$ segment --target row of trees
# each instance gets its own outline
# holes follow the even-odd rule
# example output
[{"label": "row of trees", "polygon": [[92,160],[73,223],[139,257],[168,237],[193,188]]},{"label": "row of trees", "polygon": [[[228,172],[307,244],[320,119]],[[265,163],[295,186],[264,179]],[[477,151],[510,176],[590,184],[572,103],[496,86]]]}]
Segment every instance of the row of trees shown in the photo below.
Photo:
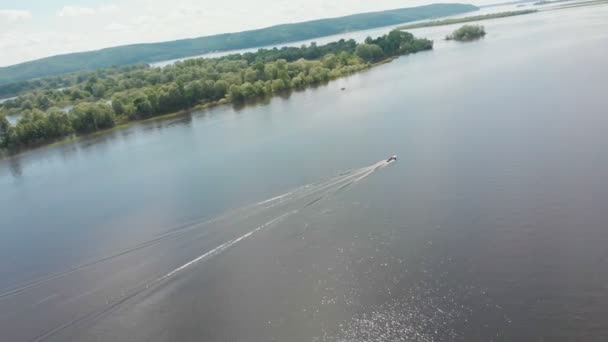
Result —
[{"label": "row of trees", "polygon": [[77,105],[68,112],[57,108],[52,108],[46,112],[36,109],[26,111],[15,126],[10,125],[5,116],[0,116],[0,138],[3,146],[10,147],[39,143],[60,138],[76,133],[87,133],[112,127],[115,123],[115,113],[109,105],[98,103],[82,103]]},{"label": "row of trees", "polygon": [[[388,57],[411,53],[432,48],[432,41],[417,38],[407,32],[393,31],[386,35],[373,39],[369,38],[361,45],[352,40],[342,40],[322,46],[314,45],[276,49],[261,49],[255,53],[238,54],[212,59],[199,58],[183,61],[164,68],[134,68],[120,73],[106,72],[96,72],[83,79],[77,85],[61,90],[37,89],[4,103],[0,107],[0,145],[8,147],[38,143],[67,136],[74,133],[86,133],[111,127],[119,122],[141,119],[186,109],[202,104],[231,102],[238,103],[295,89],[300,89],[359,71]],[[20,113],[23,117],[14,125],[9,124],[2,114]]]},{"label": "row of trees", "polygon": [[90,77],[94,76],[99,77],[104,77],[126,72],[133,70],[146,68],[146,64],[141,64],[139,65],[132,65],[128,66],[99,69],[95,71],[81,71],[59,76],[54,76],[35,79],[4,84],[0,84],[0,98],[4,98],[17,95],[24,92],[39,89],[51,90],[69,87],[83,82]]},{"label": "row of trees", "polygon": [[105,98],[110,98],[115,93],[131,89],[170,83],[177,81],[184,83],[196,79],[206,78],[216,81],[221,77],[230,79],[231,75],[221,75],[230,72],[238,72],[246,65],[250,65],[257,70],[261,70],[266,63],[282,59],[289,62],[301,59],[314,60],[331,53],[338,54],[342,52],[353,53],[358,44],[353,40],[342,40],[321,46],[313,43],[308,46],[261,49],[256,53],[235,54],[215,59],[190,59],[165,68],[144,68],[138,65],[127,67],[103,69],[95,71],[88,71],[36,80],[16,83],[10,85],[0,86],[0,97],[4,88],[19,89],[31,89],[31,91],[22,95],[15,99],[7,101],[1,106],[10,114],[38,108],[44,111],[52,107],[61,107],[78,102],[99,100]]}]

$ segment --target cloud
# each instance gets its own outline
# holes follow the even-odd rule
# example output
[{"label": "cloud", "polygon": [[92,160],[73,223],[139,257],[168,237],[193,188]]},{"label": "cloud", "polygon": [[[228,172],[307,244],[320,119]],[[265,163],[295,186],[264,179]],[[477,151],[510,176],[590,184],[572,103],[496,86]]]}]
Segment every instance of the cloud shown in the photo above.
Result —
[{"label": "cloud", "polygon": [[156,21],[157,19],[149,15],[143,15],[135,17],[132,21],[136,24],[139,25],[151,23]]},{"label": "cloud", "polygon": [[57,12],[57,15],[61,17],[77,17],[81,16],[92,15],[96,13],[95,9],[87,7],[71,6],[64,6],[62,9]]},{"label": "cloud", "polygon": [[119,7],[115,5],[107,5],[95,8],[90,7],[74,6],[66,5],[56,13],[60,17],[77,17],[88,16],[98,14],[102,14],[113,13],[119,11]]},{"label": "cloud", "polygon": [[32,18],[32,16],[31,12],[24,10],[1,10],[0,8],[0,22],[15,22],[23,20],[27,20]]},{"label": "cloud", "polygon": [[105,26],[104,29],[106,31],[122,31],[130,29],[130,27],[129,26],[114,22]]},{"label": "cloud", "polygon": [[119,11],[120,9],[118,6],[114,5],[106,5],[98,8],[98,11],[101,13],[114,13]]},{"label": "cloud", "polygon": [[79,33],[61,32],[51,30],[42,32],[25,32],[21,30],[13,29],[9,29],[4,31],[0,31],[0,51],[2,51],[0,65],[4,66],[38,58],[57,54],[80,50],[82,42],[87,41],[83,35]]}]

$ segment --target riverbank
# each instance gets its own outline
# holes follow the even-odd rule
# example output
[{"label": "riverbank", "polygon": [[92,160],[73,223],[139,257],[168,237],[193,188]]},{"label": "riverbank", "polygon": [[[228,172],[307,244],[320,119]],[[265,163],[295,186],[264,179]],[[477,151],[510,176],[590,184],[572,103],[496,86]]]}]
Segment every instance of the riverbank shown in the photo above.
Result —
[{"label": "riverbank", "polygon": [[531,9],[529,10],[524,10],[503,12],[481,15],[447,19],[424,22],[408,25],[401,26],[396,29],[403,30],[419,28],[448,25],[462,23],[485,20],[515,16],[529,14],[539,12],[535,9]]},{"label": "riverbank", "polygon": [[[190,108],[148,118],[139,120],[129,121],[129,120],[117,122],[113,127],[85,134],[74,134],[70,136],[53,141],[34,144],[27,146],[20,146],[14,149],[4,149],[0,148],[0,160],[6,158],[24,154],[37,149],[45,147],[50,148],[76,142],[83,139],[103,135],[120,130],[129,128],[135,125],[150,122],[164,120],[191,114],[197,111],[209,110],[217,107],[236,104],[235,104],[224,99],[197,105]],[[306,91],[308,88],[296,89],[287,91],[283,93],[256,99],[239,104],[239,107],[244,107],[257,105],[265,101],[270,100],[276,96],[280,96],[289,95],[293,92]],[[390,63],[399,58],[401,56],[393,56],[374,63],[367,64],[366,68],[359,70],[362,72],[369,70],[375,67]],[[326,86],[337,78],[314,86]]]},{"label": "riverbank", "polygon": [[[321,46],[314,44],[297,48],[261,50],[255,53],[238,54],[215,59],[198,59],[185,61],[170,67],[131,71],[106,78],[93,77],[80,87],[59,92],[33,92],[5,104],[1,109],[22,112],[22,118],[14,125],[1,116],[0,146],[12,151],[54,143],[79,136],[108,130],[128,123],[174,115],[184,112],[229,103],[240,105],[248,102],[314,86],[367,69],[379,64],[387,63],[400,56],[432,49],[433,43],[429,40],[416,38],[409,33],[395,30],[386,35],[360,43],[342,40]],[[57,108],[56,104],[67,104],[71,107],[69,111]]]},{"label": "riverbank", "polygon": [[[532,16],[507,18],[486,25],[490,35],[480,42],[469,44],[445,43],[439,39],[456,27],[420,29],[435,40],[435,51],[406,57],[320,86],[238,110],[228,105],[165,120],[153,121],[59,147],[38,149],[0,161],[0,198],[2,217],[0,247],[6,262],[1,264],[0,288],[5,292],[19,285],[123,252],[127,253],[6,298],[0,307],[0,328],[6,341],[30,340],[84,316],[48,341],[112,341],[131,338],[133,342],[207,340],[345,341],[404,337],[440,341],[519,341],[601,339],[607,334],[603,312],[608,300],[597,293],[608,281],[601,259],[605,254],[607,211],[602,209],[608,190],[605,180],[607,162],[603,86],[608,73],[603,57],[608,55],[608,6],[563,11],[542,11]],[[202,261],[117,306],[112,303],[139,287],[272,220],[270,224],[216,256]],[[318,189],[334,176],[357,178],[355,171],[398,153],[399,161],[343,189]],[[280,204],[258,214],[255,204],[288,193],[263,207]],[[230,219],[206,225],[185,226],[191,222],[205,222],[221,217]],[[155,243],[128,253],[132,247],[169,235]],[[220,216],[225,213],[251,213],[255,216]],[[559,38],[561,44],[538,44]],[[324,199],[300,209],[319,196]]]}]

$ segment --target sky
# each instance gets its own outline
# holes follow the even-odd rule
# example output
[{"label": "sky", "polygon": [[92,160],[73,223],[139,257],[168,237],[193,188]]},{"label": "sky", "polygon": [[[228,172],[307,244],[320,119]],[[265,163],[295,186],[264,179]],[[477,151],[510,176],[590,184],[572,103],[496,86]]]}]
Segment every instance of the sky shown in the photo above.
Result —
[{"label": "sky", "polygon": [[[135,43],[166,41],[229,32],[235,32],[278,24],[345,15],[357,13],[416,6],[435,2],[431,0],[220,0],[112,0],[108,1],[94,0],[0,0],[0,67],[53,55]],[[489,0],[437,0],[436,2],[461,2],[479,4]]]}]

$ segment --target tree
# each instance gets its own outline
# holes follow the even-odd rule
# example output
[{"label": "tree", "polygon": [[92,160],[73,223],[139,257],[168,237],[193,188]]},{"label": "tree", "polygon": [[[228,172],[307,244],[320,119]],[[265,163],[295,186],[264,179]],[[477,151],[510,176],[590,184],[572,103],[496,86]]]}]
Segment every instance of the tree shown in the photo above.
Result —
[{"label": "tree", "polygon": [[254,82],[258,80],[258,71],[254,69],[247,69],[244,73],[244,81],[249,82]]},{"label": "tree", "polygon": [[73,133],[73,129],[71,121],[67,113],[57,108],[52,108],[47,114],[46,121],[47,119],[47,137],[57,138]]},{"label": "tree", "polygon": [[14,128],[9,126],[4,131],[2,144],[6,146],[22,145],[34,143],[62,137],[73,132],[70,119],[66,113],[57,108],[51,108],[47,114],[37,109],[24,112],[21,118]]},{"label": "tree", "polygon": [[257,81],[253,84],[255,93],[258,97],[264,96],[268,94],[267,90],[263,81],[259,80],[260,81]]},{"label": "tree", "polygon": [[246,82],[242,84],[241,87],[242,94],[245,99],[250,99],[256,97],[256,91],[253,85],[254,84],[248,83],[250,82]]},{"label": "tree", "polygon": [[227,93],[229,86],[229,84],[225,81],[223,80],[219,80],[214,83],[213,90],[213,98],[217,100],[225,97]]},{"label": "tree", "polygon": [[229,87],[228,96],[228,97],[232,102],[239,103],[244,101],[244,97],[240,86],[235,84],[234,84]]},{"label": "tree", "polygon": [[324,66],[330,69],[334,69],[335,68],[340,64],[340,60],[332,53],[329,53],[322,58],[322,62]]},{"label": "tree", "polygon": [[111,107],[107,105],[98,103],[82,103],[77,105],[69,112],[71,119],[72,125],[75,131],[79,133],[85,133],[107,128],[114,126],[114,113]]},{"label": "tree", "polygon": [[9,132],[12,128],[8,120],[4,115],[0,114],[0,147],[4,146],[4,147],[8,145],[9,143]]},{"label": "tree", "polygon": [[291,87],[297,89],[299,89],[303,87],[305,83],[304,77],[305,77],[303,73],[301,73],[291,79]]},{"label": "tree", "polygon": [[29,99],[22,102],[21,109],[26,110],[30,110],[34,109],[34,106],[30,100]]},{"label": "tree", "polygon": [[469,41],[479,39],[485,36],[486,34],[484,26],[480,25],[464,25],[456,30],[450,35],[446,36],[445,40]]},{"label": "tree", "polygon": [[188,104],[192,105],[196,103],[203,98],[204,94],[204,87],[202,81],[192,81],[184,86],[184,96]]},{"label": "tree", "polygon": [[45,95],[43,95],[39,97],[38,98],[37,100],[38,106],[36,107],[42,110],[46,110],[49,109],[51,105],[51,100]]},{"label": "tree", "polygon": [[369,62],[373,62],[377,61],[385,55],[381,47],[375,44],[369,44],[365,43],[359,45],[356,49],[355,53],[359,57],[365,61]]},{"label": "tree", "polygon": [[265,80],[273,80],[277,78],[278,72],[279,71],[275,64],[271,63],[270,63],[266,65],[264,71],[264,76]]},{"label": "tree", "polygon": [[84,99],[88,97],[87,93],[82,90],[78,88],[76,88],[72,90],[71,94],[71,98],[73,101],[76,100]]},{"label": "tree", "polygon": [[171,83],[168,85],[163,87],[159,90],[158,97],[158,108],[159,112],[166,113],[178,110],[185,107],[187,102],[188,102],[183,95],[181,89],[177,83]]},{"label": "tree", "polygon": [[382,38],[385,43],[382,47],[384,52],[389,55],[394,55],[398,53],[402,45],[408,42],[411,42],[414,38],[412,34],[408,32],[404,32],[399,30],[393,30],[386,36]]},{"label": "tree", "polygon": [[152,105],[147,96],[143,92],[134,93],[134,97],[132,102],[135,107],[136,111],[136,115],[143,118],[149,117],[154,114],[154,110]]},{"label": "tree", "polygon": [[315,66],[317,67],[314,67],[310,70],[309,75],[313,78],[314,82],[312,83],[318,83],[326,81],[329,79],[329,69],[319,66]]},{"label": "tree", "polygon": [[99,83],[95,83],[91,88],[91,93],[95,98],[99,99],[103,97],[106,91],[106,87],[103,84]]},{"label": "tree", "polygon": [[111,104],[114,111],[116,115],[121,115],[125,114],[125,105],[127,101],[126,97],[122,94],[116,94],[112,97]]},{"label": "tree", "polygon": [[276,79],[271,82],[272,91],[273,93],[277,93],[282,91],[286,89],[286,87],[285,82],[281,79]]}]

